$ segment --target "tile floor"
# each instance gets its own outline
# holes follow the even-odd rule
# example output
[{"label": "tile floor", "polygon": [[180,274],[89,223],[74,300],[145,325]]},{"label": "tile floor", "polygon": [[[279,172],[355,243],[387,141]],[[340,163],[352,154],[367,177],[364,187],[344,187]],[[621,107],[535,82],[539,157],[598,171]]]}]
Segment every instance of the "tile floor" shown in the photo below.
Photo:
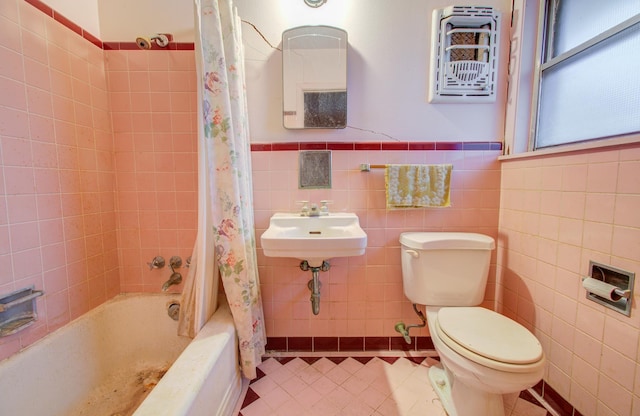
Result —
[{"label": "tile floor", "polygon": [[[427,374],[429,366],[438,363],[434,358],[416,357],[403,358],[395,357],[272,357],[264,359],[258,370],[258,378],[251,383],[240,409],[239,416],[283,416],[320,415],[324,416],[341,415],[406,416],[412,415],[431,416],[447,416],[429,383]],[[519,396],[515,394],[505,399],[505,416],[543,416],[552,415],[525,392]]]}]

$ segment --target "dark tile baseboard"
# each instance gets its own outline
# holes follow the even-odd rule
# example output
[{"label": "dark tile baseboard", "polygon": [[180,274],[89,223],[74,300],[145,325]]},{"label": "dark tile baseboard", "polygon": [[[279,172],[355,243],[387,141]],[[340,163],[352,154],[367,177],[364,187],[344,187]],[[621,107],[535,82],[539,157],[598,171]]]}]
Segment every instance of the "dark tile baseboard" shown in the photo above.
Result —
[{"label": "dark tile baseboard", "polygon": [[430,337],[425,336],[423,337],[411,337],[411,344],[407,344],[403,337],[268,337],[267,340],[266,350],[270,352],[353,352],[376,351],[435,351],[432,341]]},{"label": "dark tile baseboard", "polygon": [[538,384],[533,387],[533,389],[552,409],[556,411],[559,416],[584,416],[576,409],[547,383],[542,379]]}]

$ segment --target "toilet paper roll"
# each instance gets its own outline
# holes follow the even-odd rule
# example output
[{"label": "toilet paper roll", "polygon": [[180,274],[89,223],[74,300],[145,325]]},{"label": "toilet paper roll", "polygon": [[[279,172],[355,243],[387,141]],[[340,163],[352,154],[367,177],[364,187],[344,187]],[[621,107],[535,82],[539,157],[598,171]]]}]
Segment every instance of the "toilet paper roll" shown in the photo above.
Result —
[{"label": "toilet paper roll", "polygon": [[623,296],[615,292],[617,288],[620,292],[624,292],[616,286],[612,285],[600,280],[594,279],[590,277],[585,277],[582,282],[583,286],[587,291],[591,293],[599,296],[605,299],[613,301],[619,301]]}]

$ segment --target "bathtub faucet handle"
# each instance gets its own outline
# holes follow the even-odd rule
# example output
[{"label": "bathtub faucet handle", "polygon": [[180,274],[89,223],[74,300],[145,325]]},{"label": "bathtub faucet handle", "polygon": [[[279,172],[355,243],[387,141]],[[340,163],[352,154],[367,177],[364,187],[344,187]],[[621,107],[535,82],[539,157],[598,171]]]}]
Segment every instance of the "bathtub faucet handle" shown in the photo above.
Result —
[{"label": "bathtub faucet handle", "polygon": [[152,270],[156,268],[161,268],[165,266],[165,259],[161,256],[157,256],[153,258],[151,262],[146,264],[148,265],[150,270]]},{"label": "bathtub faucet handle", "polygon": [[169,261],[170,266],[172,270],[173,272],[175,268],[180,268],[182,265],[182,260],[180,256],[172,256]]}]

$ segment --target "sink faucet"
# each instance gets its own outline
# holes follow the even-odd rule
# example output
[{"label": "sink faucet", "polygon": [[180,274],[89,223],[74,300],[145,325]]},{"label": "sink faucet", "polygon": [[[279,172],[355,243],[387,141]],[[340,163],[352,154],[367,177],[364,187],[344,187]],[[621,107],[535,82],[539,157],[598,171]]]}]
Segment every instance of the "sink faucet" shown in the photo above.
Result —
[{"label": "sink faucet", "polygon": [[170,277],[162,286],[162,291],[166,291],[168,290],[170,286],[179,284],[182,280],[182,276],[181,274],[177,272],[173,272]]},{"label": "sink faucet", "polygon": [[312,217],[325,216],[329,215],[328,204],[332,201],[324,200],[320,201],[322,206],[318,208],[318,204],[312,203],[307,207],[307,201],[300,201],[303,205],[300,212],[300,216]]}]

